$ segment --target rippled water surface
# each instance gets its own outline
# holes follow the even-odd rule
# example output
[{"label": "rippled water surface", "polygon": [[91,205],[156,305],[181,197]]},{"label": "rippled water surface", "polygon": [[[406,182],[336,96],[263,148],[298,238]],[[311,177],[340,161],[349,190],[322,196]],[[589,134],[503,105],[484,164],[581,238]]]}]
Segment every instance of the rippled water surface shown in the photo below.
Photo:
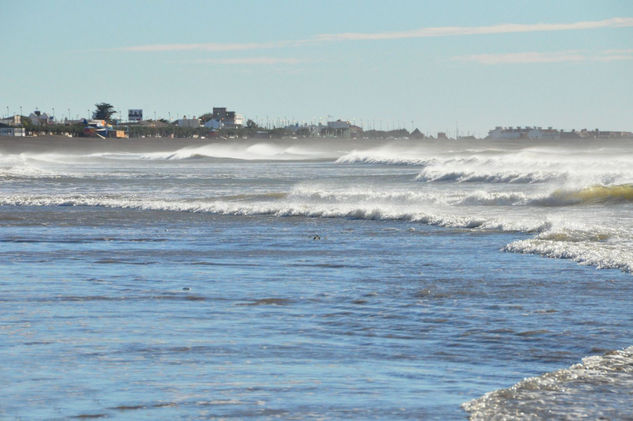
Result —
[{"label": "rippled water surface", "polygon": [[[622,164],[602,168],[590,144],[577,169],[560,151],[544,150],[541,168],[511,165],[534,152],[501,145],[434,150],[438,146],[331,144],[326,147],[272,143],[268,144],[99,148],[74,145],[72,152],[51,151],[39,144],[0,149],[0,355],[0,376],[7,385],[0,407],[0,418],[49,419],[100,417],[145,419],[272,418],[438,419],[521,415],[624,418],[633,416],[628,398],[633,390],[631,346],[633,285],[630,271],[631,207],[628,186],[633,180],[620,143],[601,153]],[[478,177],[454,174],[455,162]],[[447,175],[435,177],[442,167]]]}]

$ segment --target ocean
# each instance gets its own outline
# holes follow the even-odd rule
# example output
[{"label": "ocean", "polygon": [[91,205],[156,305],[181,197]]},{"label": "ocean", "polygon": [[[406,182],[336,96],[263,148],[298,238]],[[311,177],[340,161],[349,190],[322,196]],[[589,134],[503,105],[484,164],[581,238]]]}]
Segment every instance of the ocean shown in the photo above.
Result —
[{"label": "ocean", "polygon": [[633,311],[633,139],[610,139],[554,141],[445,141],[312,139],[215,141],[174,140],[8,139],[0,139],[0,378],[4,379],[0,418],[39,420],[78,418],[153,419],[560,419],[633,418]]}]

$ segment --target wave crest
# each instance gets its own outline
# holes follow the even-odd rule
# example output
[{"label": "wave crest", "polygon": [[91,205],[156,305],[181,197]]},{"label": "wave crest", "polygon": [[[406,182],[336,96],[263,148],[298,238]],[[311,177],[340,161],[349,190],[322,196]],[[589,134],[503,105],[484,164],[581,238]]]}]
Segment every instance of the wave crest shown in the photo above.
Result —
[{"label": "wave crest", "polygon": [[633,346],[622,350],[609,352],[601,356],[591,356],[583,358],[581,363],[536,377],[527,378],[509,388],[490,392],[477,399],[462,404],[463,408],[470,413],[470,420],[510,419],[633,419],[633,409],[630,404],[630,386],[633,381]]},{"label": "wave crest", "polygon": [[580,264],[593,266],[599,269],[619,269],[626,272],[633,272],[633,252],[630,244],[623,240],[607,242],[608,234],[586,234],[579,236],[567,233],[547,233],[545,239],[535,238],[515,241],[505,246],[502,251],[524,254],[534,254],[551,258],[570,259]]},{"label": "wave crest", "polygon": [[557,190],[551,195],[551,199],[566,204],[588,204],[611,203],[620,203],[633,202],[633,184],[620,184],[607,186],[603,185],[597,185],[577,190]]}]

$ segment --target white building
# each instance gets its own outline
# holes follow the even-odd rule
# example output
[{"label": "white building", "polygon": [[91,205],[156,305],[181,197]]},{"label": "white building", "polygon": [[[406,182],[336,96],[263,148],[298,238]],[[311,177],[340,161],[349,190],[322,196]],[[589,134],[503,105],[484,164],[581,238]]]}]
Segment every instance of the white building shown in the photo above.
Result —
[{"label": "white building", "polygon": [[542,129],[541,127],[533,127],[527,134],[528,139],[560,139],[560,133],[558,130],[554,130],[551,126],[546,129]]},{"label": "white building", "polygon": [[41,113],[40,111],[36,110],[29,115],[29,118],[31,122],[34,126],[37,126],[52,123],[53,121],[52,117],[49,116],[45,113]]},{"label": "white building", "polygon": [[235,114],[234,120],[233,121],[233,125],[236,127],[243,127],[245,124],[245,117],[241,114]]},{"label": "white building", "polygon": [[560,139],[560,132],[550,127],[546,129],[539,127],[523,127],[525,128],[518,127],[514,128],[510,127],[502,127],[498,126],[493,130],[489,130],[488,138],[495,139],[532,139],[530,140],[539,139]]},{"label": "white building", "polygon": [[518,139],[526,135],[529,129],[522,129],[519,127],[515,128],[509,127],[505,128],[505,127],[498,126],[493,130],[489,131],[488,137],[492,139]]}]

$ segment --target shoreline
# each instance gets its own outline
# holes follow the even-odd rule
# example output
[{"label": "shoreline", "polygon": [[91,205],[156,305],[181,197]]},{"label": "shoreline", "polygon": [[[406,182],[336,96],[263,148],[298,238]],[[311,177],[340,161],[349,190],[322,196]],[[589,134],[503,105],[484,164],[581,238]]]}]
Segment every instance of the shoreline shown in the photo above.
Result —
[{"label": "shoreline", "polygon": [[427,148],[434,149],[447,144],[460,148],[480,147],[485,148],[506,148],[513,150],[556,146],[574,148],[612,146],[633,145],[633,138],[617,138],[601,139],[596,143],[596,139],[524,140],[490,139],[461,140],[413,139],[363,139],[307,137],[303,138],[237,138],[233,139],[211,138],[168,138],[164,137],[113,139],[103,139],[88,137],[53,136],[17,137],[0,137],[0,154],[45,153],[101,153],[106,152],[128,153],[151,152],[170,152],[186,148],[197,148],[215,145],[225,147],[232,145],[246,147],[258,144],[273,144],[279,146],[318,146],[335,149],[364,150],[382,147],[386,145],[394,145],[401,149],[401,153],[406,153],[406,148]]}]

